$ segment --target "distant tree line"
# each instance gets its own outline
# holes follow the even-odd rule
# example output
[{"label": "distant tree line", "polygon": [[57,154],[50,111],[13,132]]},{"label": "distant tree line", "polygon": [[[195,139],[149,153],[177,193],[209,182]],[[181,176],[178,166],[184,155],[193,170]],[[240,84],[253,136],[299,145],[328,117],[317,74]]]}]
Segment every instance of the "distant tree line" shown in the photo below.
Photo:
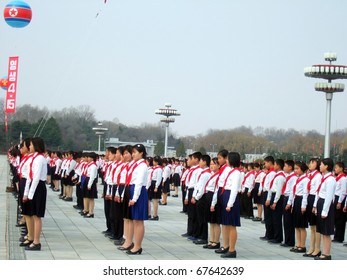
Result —
[{"label": "distant tree line", "polygon": [[[252,128],[243,126],[237,128],[221,130],[211,129],[204,134],[192,136],[177,137],[174,133],[170,133],[168,141],[170,147],[175,147],[177,156],[185,156],[186,150],[190,149],[194,151],[211,152],[217,152],[224,148],[231,151],[238,151],[243,157],[247,154],[268,154],[286,159],[307,160],[312,157],[322,157],[324,148],[324,135],[313,130],[305,131],[298,131],[294,129],[283,129],[258,127]],[[5,120],[4,111],[0,112],[0,152],[6,152],[8,147],[19,142],[20,133],[24,137],[40,136],[44,138],[48,149],[64,151],[69,150],[96,150],[98,143],[98,138],[93,130],[97,125],[99,120],[96,120],[94,111],[91,107],[83,105],[50,112],[47,108],[40,108],[26,104],[22,106],[18,106],[15,114],[8,115],[8,134],[5,133]],[[108,128],[104,138],[118,138],[122,141],[141,142],[152,140],[156,143],[155,154],[164,155],[164,129],[160,123],[154,124],[145,123],[135,127],[119,123],[116,118],[112,121],[102,121],[104,127]],[[336,160],[347,161],[347,129],[334,131],[331,136],[331,156]],[[4,101],[0,100],[2,107]]]}]

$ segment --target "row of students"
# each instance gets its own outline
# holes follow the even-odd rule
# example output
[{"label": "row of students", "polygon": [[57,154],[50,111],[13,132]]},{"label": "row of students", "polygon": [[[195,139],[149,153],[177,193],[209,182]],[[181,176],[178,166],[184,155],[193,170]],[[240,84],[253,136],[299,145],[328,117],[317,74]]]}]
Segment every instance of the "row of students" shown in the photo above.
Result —
[{"label": "row of students", "polygon": [[[184,185],[186,189],[184,202],[187,206],[188,219],[187,220],[187,232],[181,235],[197,245],[204,245],[203,248],[208,249],[215,249],[215,253],[221,254],[221,258],[236,258],[237,227],[241,226],[240,219],[240,196],[238,195],[241,190],[241,183],[242,179],[240,169],[240,155],[235,152],[230,152],[223,150],[219,153],[217,158],[212,159],[207,155],[202,155],[199,151],[189,155],[188,160],[189,171],[185,172]],[[223,246],[219,243],[221,232],[223,239]],[[210,238],[208,238],[208,224],[210,224]]]},{"label": "row of students", "polygon": [[42,231],[42,219],[45,214],[46,208],[47,188],[46,190],[47,167],[47,163],[44,156],[45,146],[43,139],[39,137],[35,137],[33,138],[26,138],[20,145],[21,159],[17,171],[19,179],[19,200],[21,204],[22,214],[25,220],[27,230],[27,234],[20,239],[20,246],[25,247],[25,250],[36,251],[41,250],[40,236]]},{"label": "row of students", "polygon": [[[265,229],[265,235],[259,239],[286,247],[293,247],[289,250],[296,253],[303,253],[303,257],[312,257],[318,260],[331,259],[330,250],[330,235],[335,235],[336,242],[342,242],[344,237],[345,231],[346,215],[343,211],[343,204],[346,205],[346,185],[345,176],[343,173],[344,166],[342,162],[338,162],[335,166],[336,179],[332,174],[334,167],[333,161],[329,158],[321,160],[314,158],[310,160],[309,167],[304,162],[299,161],[295,163],[291,160],[284,161],[280,159],[275,160],[270,156],[264,160],[267,171],[261,185],[261,190],[263,198]],[[306,228],[310,225],[311,234],[309,250],[307,250],[305,245],[307,235]],[[323,252],[320,248],[321,236],[323,239]],[[284,229],[284,238],[282,228],[282,218]]]}]

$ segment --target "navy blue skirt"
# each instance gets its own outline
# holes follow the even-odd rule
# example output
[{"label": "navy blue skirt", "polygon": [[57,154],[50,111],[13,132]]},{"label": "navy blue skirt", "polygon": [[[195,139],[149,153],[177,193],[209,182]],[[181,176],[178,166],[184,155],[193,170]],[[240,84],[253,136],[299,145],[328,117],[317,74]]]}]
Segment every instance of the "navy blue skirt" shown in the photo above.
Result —
[{"label": "navy blue skirt", "polygon": [[311,226],[315,226],[317,223],[317,217],[312,211],[315,198],[315,195],[310,194],[309,196],[308,194],[307,209],[306,208],[307,214],[308,222],[310,225]]},{"label": "navy blue skirt", "polygon": [[241,226],[240,219],[240,199],[238,195],[236,196],[234,204],[230,212],[226,211],[227,204],[229,200],[230,196],[230,190],[224,190],[223,194],[221,196],[221,224],[224,225],[239,227]]},{"label": "navy blue skirt", "polygon": [[295,196],[294,200],[293,213],[293,223],[295,228],[308,228],[307,210],[306,210],[303,215],[301,211],[301,206],[303,197],[301,196]]},{"label": "navy blue skirt", "polygon": [[319,198],[317,204],[317,222],[316,231],[322,234],[323,235],[333,235],[334,233],[334,222],[335,216],[334,203],[332,202],[329,209],[328,215],[324,220],[321,216],[325,200],[321,198]]},{"label": "navy blue skirt", "polygon": [[29,214],[39,217],[44,217],[46,208],[47,190],[46,186],[45,181],[39,181],[39,182],[35,191],[33,198],[30,202],[30,211],[31,213]]},{"label": "navy blue skirt", "polygon": [[[130,207],[131,211],[131,219],[134,220],[148,220],[148,195],[147,190],[145,186],[142,186],[140,195],[134,205]],[[132,199],[134,195],[134,193],[135,185],[130,185],[130,198]]]}]

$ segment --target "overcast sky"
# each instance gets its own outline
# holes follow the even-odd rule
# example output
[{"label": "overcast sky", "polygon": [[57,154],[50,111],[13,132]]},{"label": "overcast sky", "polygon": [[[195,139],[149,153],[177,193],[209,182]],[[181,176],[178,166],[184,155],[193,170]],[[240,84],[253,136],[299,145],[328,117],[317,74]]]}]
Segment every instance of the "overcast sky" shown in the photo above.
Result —
[{"label": "overcast sky", "polygon": [[[183,114],[169,127],[180,136],[202,134],[209,129],[228,129],[243,125],[254,127],[259,126],[303,130],[314,129],[324,134],[325,126],[325,94],[316,92],[313,84],[321,80],[304,77],[303,68],[315,64],[324,63],[324,52],[337,52],[337,65],[347,65],[347,1],[343,0],[251,0],[108,0],[105,5],[103,0],[27,0],[33,11],[33,20],[25,29],[10,28],[3,19],[0,23],[1,44],[0,49],[0,77],[7,75],[8,56],[19,56],[17,105],[30,104],[54,110],[72,106],[91,105],[98,120],[112,120],[116,118],[125,125],[139,125],[144,122],[157,123],[161,117],[153,112],[168,102]],[[346,128],[346,93],[336,93],[333,98],[332,113],[332,130]],[[5,6],[8,1],[1,1],[1,9]]]}]

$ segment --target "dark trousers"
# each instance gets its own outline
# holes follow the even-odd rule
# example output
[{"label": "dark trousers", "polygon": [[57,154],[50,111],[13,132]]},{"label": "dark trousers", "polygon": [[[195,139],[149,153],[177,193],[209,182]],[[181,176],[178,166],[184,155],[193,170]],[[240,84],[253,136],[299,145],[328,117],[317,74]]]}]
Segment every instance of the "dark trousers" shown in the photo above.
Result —
[{"label": "dark trousers", "polygon": [[264,219],[266,232],[265,233],[265,237],[268,239],[274,239],[274,235],[272,223],[272,215],[270,207],[265,205],[267,199],[268,193],[268,191],[266,191],[262,193],[263,206],[264,210]]},{"label": "dark trousers", "polygon": [[336,205],[337,207],[339,197],[337,196],[335,196],[334,204],[335,216],[335,227],[334,240],[341,242],[345,241],[344,240],[345,231],[346,225],[346,213],[342,211],[345,204],[345,198],[341,204],[341,208],[339,209],[336,208]]},{"label": "dark trousers", "polygon": [[250,196],[248,196],[249,190],[248,188],[245,188],[245,192],[241,194],[241,216],[252,217],[254,216],[253,211],[252,199],[252,195]]},{"label": "dark trousers", "polygon": [[187,205],[184,204],[184,202],[186,194],[186,188],[184,184],[183,183],[181,187],[182,193],[182,202],[183,208],[182,206],[182,211],[186,213],[187,211]]},{"label": "dark trousers", "polygon": [[108,186],[105,182],[103,188],[104,206],[104,213],[106,220],[106,225],[107,231],[111,231],[110,211],[111,204],[111,200],[106,200],[105,198],[107,190],[108,187],[112,188],[112,186]]},{"label": "dark trousers", "polygon": [[84,208],[83,197],[81,186],[82,185],[78,184],[76,186],[76,194],[77,202],[77,206],[82,209]]},{"label": "dark trousers", "polygon": [[[114,202],[114,198],[117,188],[117,186],[114,186],[113,193],[113,201],[111,204],[111,220],[112,232],[113,232],[116,239],[119,239],[123,237],[124,231],[123,211],[123,205],[122,203]],[[124,185],[120,185],[119,187],[118,185],[118,190],[120,194],[122,193],[124,189]]]},{"label": "dark trousers", "polygon": [[284,243],[290,246],[294,246],[295,244],[295,230],[293,222],[293,216],[291,210],[291,208],[288,210],[285,209],[286,206],[289,198],[289,196],[284,196],[283,201],[283,207],[282,209],[283,213],[283,217],[284,237]]},{"label": "dark trousers", "polygon": [[200,239],[204,240],[208,240],[208,234],[207,209],[208,211],[210,210],[206,200],[206,194],[204,194],[197,202],[196,204],[197,218],[198,223],[197,236]]},{"label": "dark trousers", "polygon": [[197,237],[197,230],[198,226],[196,208],[196,204],[192,204],[191,201],[192,196],[194,189],[193,187],[192,189],[188,189],[188,201],[187,212],[188,216],[187,225],[187,232],[189,236],[192,236]]},{"label": "dark trousers", "polygon": [[[274,235],[274,240],[276,240],[278,242],[282,242],[283,240],[283,229],[282,224],[283,204],[283,197],[282,195],[278,201],[277,201],[275,210],[272,210],[271,208],[271,216],[272,220],[271,221],[272,228]],[[270,204],[271,205],[273,204],[276,193],[272,193]]]}]

